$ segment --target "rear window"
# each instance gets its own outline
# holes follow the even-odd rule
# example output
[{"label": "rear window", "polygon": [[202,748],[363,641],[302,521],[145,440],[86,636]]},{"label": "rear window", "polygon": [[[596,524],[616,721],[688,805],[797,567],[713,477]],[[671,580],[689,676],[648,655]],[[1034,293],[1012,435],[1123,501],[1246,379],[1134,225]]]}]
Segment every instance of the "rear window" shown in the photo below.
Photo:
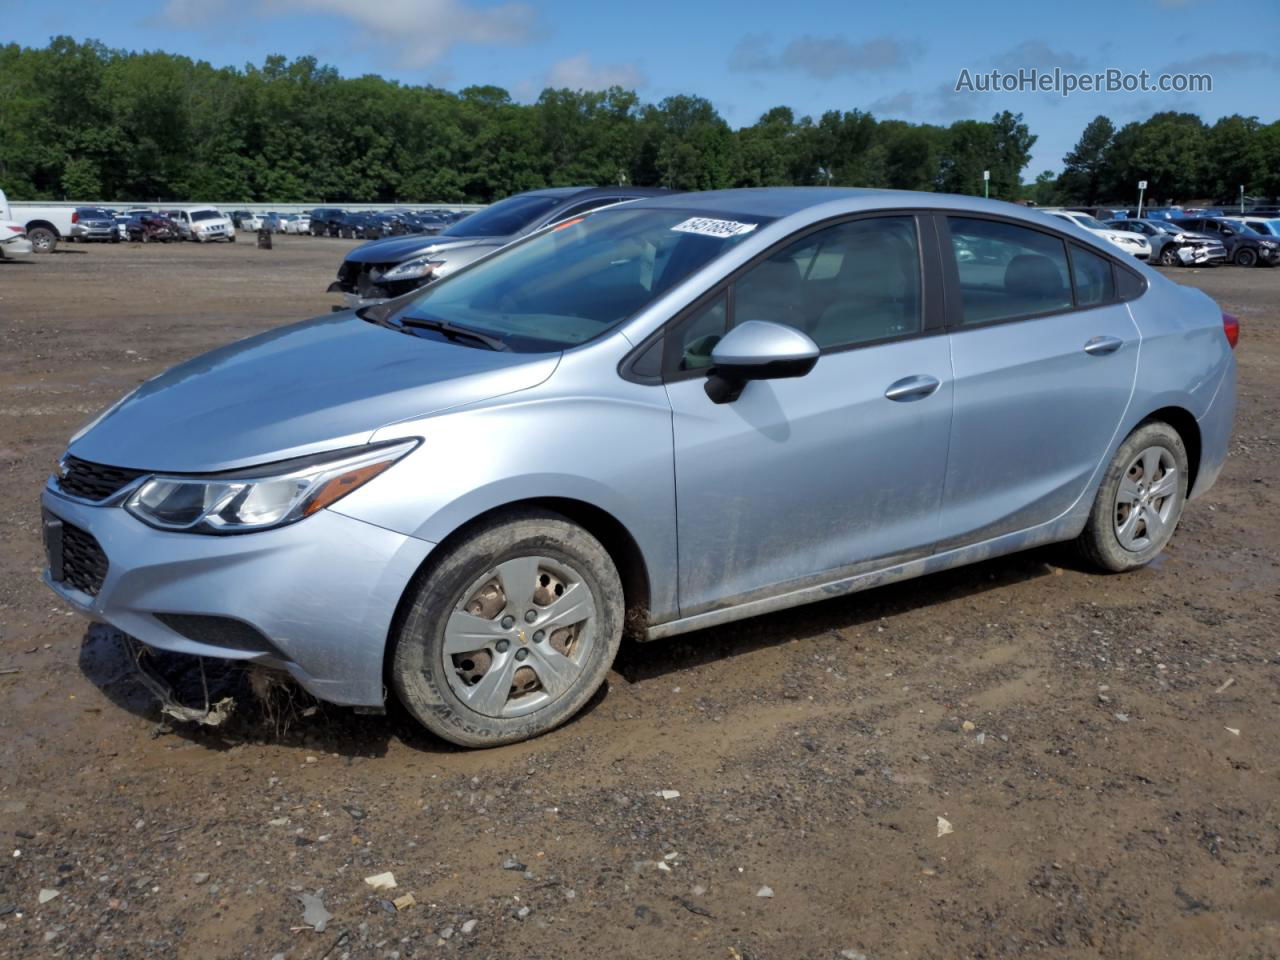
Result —
[{"label": "rear window", "polygon": [[948,220],[963,300],[961,322],[965,325],[975,325],[1066,310],[1073,307],[1069,267],[1063,241],[1050,234],[1004,222],[949,216]]},{"label": "rear window", "polygon": [[1071,247],[1071,262],[1076,294],[1076,306],[1094,306],[1112,302],[1115,298],[1115,289],[1111,262],[1104,257],[1073,243]]}]

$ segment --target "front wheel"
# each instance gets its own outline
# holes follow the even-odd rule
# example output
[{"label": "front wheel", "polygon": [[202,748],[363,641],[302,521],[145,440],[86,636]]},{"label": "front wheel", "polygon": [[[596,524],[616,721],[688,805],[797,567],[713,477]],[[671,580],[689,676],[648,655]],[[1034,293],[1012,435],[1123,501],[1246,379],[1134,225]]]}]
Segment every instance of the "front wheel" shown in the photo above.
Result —
[{"label": "front wheel", "polygon": [[523,511],[503,515],[473,531],[436,562],[416,590],[412,605],[397,633],[391,664],[392,681],[402,703],[425,727],[445,739],[467,747],[487,747],[528,739],[555,728],[577,713],[600,687],[620,645],[624,619],[623,595],[618,571],[598,539],[558,514]]},{"label": "front wheel", "polygon": [[1255,265],[1258,259],[1255,251],[1250,248],[1242,248],[1235,253],[1234,260],[1235,264],[1244,267],[1251,267]]},{"label": "front wheel", "polygon": [[1076,543],[1086,559],[1106,571],[1120,572],[1146,565],[1167,545],[1181,516],[1188,490],[1188,460],[1185,447],[1178,433],[1165,422],[1150,422],[1139,427],[1122,444],[1108,467],[1098,491],[1088,522]]},{"label": "front wheel", "polygon": [[1175,248],[1170,244],[1165,246],[1160,255],[1159,260],[1161,265],[1170,267],[1178,265],[1180,261]]}]

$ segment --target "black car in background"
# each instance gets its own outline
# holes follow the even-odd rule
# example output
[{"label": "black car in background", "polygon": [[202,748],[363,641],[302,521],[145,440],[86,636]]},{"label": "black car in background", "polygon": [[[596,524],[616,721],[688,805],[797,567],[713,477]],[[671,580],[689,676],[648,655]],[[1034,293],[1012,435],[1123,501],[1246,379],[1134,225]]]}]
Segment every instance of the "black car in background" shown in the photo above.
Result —
[{"label": "black car in background", "polygon": [[317,208],[310,211],[310,232],[312,236],[339,236],[339,225],[346,216],[346,212],[340,208]]},{"label": "black car in background", "polygon": [[1225,218],[1209,217],[1187,217],[1176,219],[1172,222],[1185,229],[1195,231],[1219,238],[1226,248],[1228,261],[1241,266],[1272,266],[1280,264],[1280,242],[1252,231],[1238,223],[1232,223]]},{"label": "black car in background", "polygon": [[362,245],[348,253],[328,291],[342,293],[349,307],[398,296],[438,279],[502,246],[546,226],[615,203],[669,193],[666,189],[623,186],[599,187],[574,186],[541,189],[510,196],[452,224],[437,235],[393,237]]}]

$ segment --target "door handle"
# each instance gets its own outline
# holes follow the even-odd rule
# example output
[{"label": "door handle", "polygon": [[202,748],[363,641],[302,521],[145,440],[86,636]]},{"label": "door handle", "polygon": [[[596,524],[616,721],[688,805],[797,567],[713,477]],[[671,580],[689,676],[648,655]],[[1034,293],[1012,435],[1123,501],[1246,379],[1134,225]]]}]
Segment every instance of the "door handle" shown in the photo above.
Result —
[{"label": "door handle", "polygon": [[1109,336],[1095,336],[1088,340],[1083,348],[1086,353],[1096,356],[1111,354],[1118,350],[1124,344],[1121,339]]},{"label": "door handle", "polygon": [[923,399],[934,393],[940,387],[940,381],[935,377],[924,375],[913,375],[901,379],[891,384],[886,390],[884,395],[888,399],[900,402],[908,402]]}]

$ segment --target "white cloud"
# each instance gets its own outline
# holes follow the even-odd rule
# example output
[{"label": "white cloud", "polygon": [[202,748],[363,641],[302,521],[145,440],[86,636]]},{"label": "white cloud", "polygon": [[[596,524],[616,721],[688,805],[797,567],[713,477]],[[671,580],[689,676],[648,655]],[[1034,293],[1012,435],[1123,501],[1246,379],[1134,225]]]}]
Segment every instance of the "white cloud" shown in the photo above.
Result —
[{"label": "white cloud", "polygon": [[882,36],[855,44],[840,36],[822,36],[804,35],[791,40],[776,54],[772,52],[769,38],[760,34],[750,34],[743,37],[730,53],[729,68],[738,72],[770,72],[791,71],[805,73],[818,79],[829,80],[838,76],[882,72],[905,67],[921,55],[922,49],[918,43]]},{"label": "white cloud", "polygon": [[[332,15],[344,20],[356,29],[358,42],[388,49],[401,67],[422,68],[438,61],[457,45],[514,46],[526,44],[538,34],[537,14],[530,5],[518,1],[483,7],[457,0],[283,0],[260,0],[254,11],[261,18],[292,14]],[[232,13],[234,7],[226,0],[167,0],[160,19],[179,27],[204,26]]]},{"label": "white cloud", "polygon": [[614,86],[619,86],[633,90],[645,84],[645,78],[640,69],[634,63],[610,64],[594,64],[586,52],[556,62],[548,71],[544,86],[556,88],[566,88],[574,90],[602,90]]},{"label": "white cloud", "polygon": [[880,116],[900,117],[912,115],[915,108],[915,94],[910,91],[902,91],[898,93],[880,98],[871,103],[867,108],[871,113]]}]

